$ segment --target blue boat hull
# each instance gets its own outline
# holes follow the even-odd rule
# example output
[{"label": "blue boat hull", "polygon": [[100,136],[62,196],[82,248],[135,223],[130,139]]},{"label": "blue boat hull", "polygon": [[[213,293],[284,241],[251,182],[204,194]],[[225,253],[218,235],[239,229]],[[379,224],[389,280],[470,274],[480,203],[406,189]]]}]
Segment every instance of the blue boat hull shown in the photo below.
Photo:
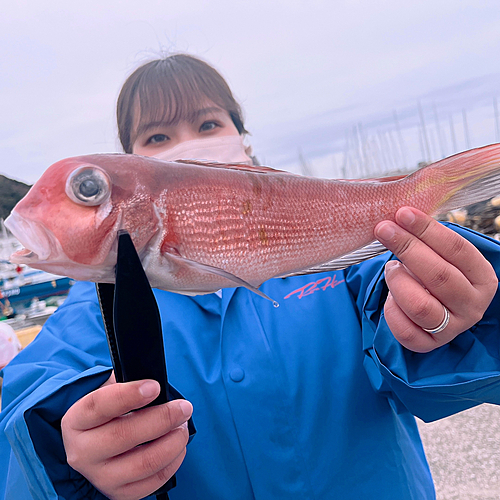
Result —
[{"label": "blue boat hull", "polygon": [[54,296],[67,294],[75,281],[66,277],[59,277],[59,278],[37,283],[23,285],[19,287],[16,287],[0,290],[0,300],[4,305],[7,299],[11,306],[27,306],[35,298],[42,300],[43,299]]}]

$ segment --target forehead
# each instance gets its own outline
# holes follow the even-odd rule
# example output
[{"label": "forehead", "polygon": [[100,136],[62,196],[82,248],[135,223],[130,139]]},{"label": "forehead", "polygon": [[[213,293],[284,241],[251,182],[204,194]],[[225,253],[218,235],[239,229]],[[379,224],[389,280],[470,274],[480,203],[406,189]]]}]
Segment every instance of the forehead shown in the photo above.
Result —
[{"label": "forehead", "polygon": [[146,129],[156,125],[175,125],[182,121],[194,122],[201,115],[213,112],[220,112],[229,114],[224,108],[224,103],[220,102],[213,96],[208,96],[195,87],[189,86],[171,85],[167,86],[156,85],[145,88],[138,88],[133,99],[132,108],[132,118],[131,137],[132,141]]}]

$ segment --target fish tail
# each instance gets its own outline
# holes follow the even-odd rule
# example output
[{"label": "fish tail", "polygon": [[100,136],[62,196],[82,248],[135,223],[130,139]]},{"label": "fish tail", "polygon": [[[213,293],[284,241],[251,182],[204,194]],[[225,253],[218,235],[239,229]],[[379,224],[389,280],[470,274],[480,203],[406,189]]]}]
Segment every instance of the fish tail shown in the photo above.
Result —
[{"label": "fish tail", "polygon": [[491,145],[462,152],[427,166],[412,174],[407,178],[414,177],[413,195],[417,197],[424,192],[434,192],[431,211],[435,215],[442,214],[469,205],[490,199],[500,194],[500,144]]}]

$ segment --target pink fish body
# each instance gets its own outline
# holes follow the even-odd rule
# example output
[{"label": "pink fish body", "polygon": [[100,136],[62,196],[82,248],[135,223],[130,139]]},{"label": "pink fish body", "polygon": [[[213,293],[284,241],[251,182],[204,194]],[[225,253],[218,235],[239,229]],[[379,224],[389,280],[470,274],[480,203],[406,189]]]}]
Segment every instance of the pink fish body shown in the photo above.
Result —
[{"label": "pink fish body", "polygon": [[493,145],[456,155],[419,170],[401,179],[386,181],[348,181],[320,179],[298,176],[262,167],[169,162],[134,155],[106,154],[83,156],[66,159],[53,164],[18,204],[5,224],[26,248],[12,255],[12,261],[77,279],[106,282],[114,282],[118,230],[125,229],[130,233],[152,286],[185,294],[209,293],[220,288],[241,285],[256,287],[270,278],[343,267],[367,257],[357,257],[356,251],[374,240],[373,229],[380,220],[392,219],[400,206],[412,206],[430,214],[437,214],[498,195],[500,174],[500,145]]}]

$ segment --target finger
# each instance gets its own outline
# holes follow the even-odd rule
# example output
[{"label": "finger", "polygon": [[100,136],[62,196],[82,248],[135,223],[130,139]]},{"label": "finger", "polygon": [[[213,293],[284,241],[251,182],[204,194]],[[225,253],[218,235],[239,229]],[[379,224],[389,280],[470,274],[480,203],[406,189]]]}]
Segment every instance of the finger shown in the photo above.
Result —
[{"label": "finger", "polygon": [[461,271],[438,254],[424,242],[395,223],[388,221],[383,221],[375,227],[375,236],[400,259],[430,293],[451,308],[461,306],[464,298],[475,294],[474,287]]},{"label": "finger", "polygon": [[78,438],[78,444],[81,449],[92,450],[94,463],[122,454],[142,444],[158,439],[185,423],[192,415],[192,405],[186,400],[175,400],[165,404],[140,410],[114,419],[106,424],[83,433]]},{"label": "finger", "polygon": [[166,435],[156,440],[138,447],[110,460],[104,465],[103,476],[112,484],[118,485],[128,483],[132,483],[146,479],[155,475],[169,466],[180,455],[184,452],[189,438],[189,434],[186,428],[182,426],[173,430]]},{"label": "finger", "polygon": [[[443,321],[444,315],[444,311],[442,303],[426,291],[419,282],[414,279],[408,272],[402,263],[395,261],[390,261],[386,264],[385,271],[385,279],[390,290],[392,297],[405,315],[419,328],[433,329]],[[453,321],[449,326],[453,330]]]},{"label": "finger", "polygon": [[146,405],[152,401],[159,395],[160,389],[158,382],[151,380],[137,381],[125,383],[106,385],[90,393],[81,399],[70,408],[63,419],[66,425],[72,429],[81,431],[91,429],[101,425],[115,418]]},{"label": "finger", "polygon": [[406,348],[412,351],[423,353],[429,352],[444,344],[448,341],[438,336],[432,336],[413,323],[398,305],[393,296],[389,294],[384,307],[385,318],[389,328],[398,342]]},{"label": "finger", "polygon": [[396,222],[402,227],[422,241],[442,257],[462,272],[473,286],[490,285],[493,272],[492,266],[472,244],[455,232],[441,224],[431,217],[416,209],[408,207],[402,207],[396,214]]},{"label": "finger", "polygon": [[101,387],[102,387],[117,383],[116,382],[116,380],[115,376],[114,371],[112,371],[110,376],[108,379]]},{"label": "finger", "polygon": [[180,467],[186,455],[186,448],[184,448],[180,455],[179,455],[164,469],[154,475],[142,480],[127,484],[123,486],[118,490],[120,494],[120,499],[127,500],[134,500],[138,498],[143,498],[154,493],[170,479]]}]

